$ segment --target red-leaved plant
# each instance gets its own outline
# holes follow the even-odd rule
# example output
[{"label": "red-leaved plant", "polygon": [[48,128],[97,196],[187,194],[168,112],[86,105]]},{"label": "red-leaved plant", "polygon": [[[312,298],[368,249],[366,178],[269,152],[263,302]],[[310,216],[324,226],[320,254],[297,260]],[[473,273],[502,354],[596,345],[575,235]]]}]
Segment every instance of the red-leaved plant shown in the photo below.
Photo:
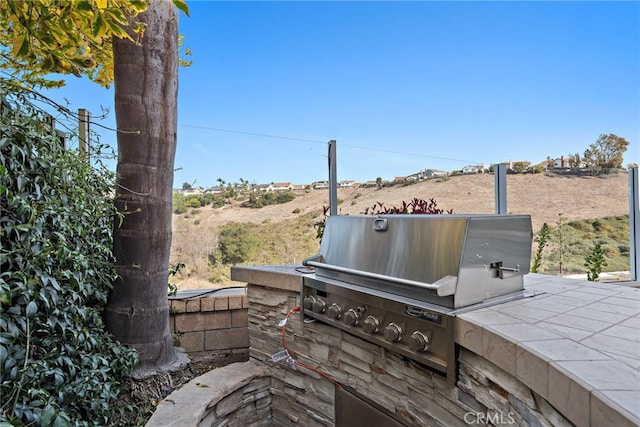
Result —
[{"label": "red-leaved plant", "polygon": [[[366,208],[363,214],[377,215],[388,214],[454,214],[452,209],[446,211],[437,207],[437,203],[435,199],[431,197],[429,200],[414,198],[409,202],[403,201],[400,206],[385,207],[383,202],[376,202],[373,206]],[[323,219],[320,221],[314,224],[314,228],[317,228],[317,233],[316,237],[321,240],[324,232],[327,215],[329,208],[328,206],[323,206]]]},{"label": "red-leaved plant", "polygon": [[378,202],[371,207],[365,209],[364,214],[380,215],[381,214],[453,214],[453,209],[446,211],[437,207],[437,203],[434,198],[427,200],[423,199],[413,198],[410,202],[402,201],[400,206],[385,207],[383,202]]}]

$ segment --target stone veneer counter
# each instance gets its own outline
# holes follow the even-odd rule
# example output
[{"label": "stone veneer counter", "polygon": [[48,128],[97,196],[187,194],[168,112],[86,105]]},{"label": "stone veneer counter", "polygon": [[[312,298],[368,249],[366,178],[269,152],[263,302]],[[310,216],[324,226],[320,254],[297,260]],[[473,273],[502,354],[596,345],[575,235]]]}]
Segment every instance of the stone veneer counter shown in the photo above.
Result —
[{"label": "stone veneer counter", "polygon": [[[640,290],[637,283],[597,283],[529,273],[525,278],[525,289],[535,292],[535,296],[459,314],[456,318],[456,342],[510,374],[548,401],[565,417],[577,426],[629,426],[640,425]],[[302,266],[292,265],[271,266],[240,266],[231,268],[233,280],[289,291],[299,292]]]}]

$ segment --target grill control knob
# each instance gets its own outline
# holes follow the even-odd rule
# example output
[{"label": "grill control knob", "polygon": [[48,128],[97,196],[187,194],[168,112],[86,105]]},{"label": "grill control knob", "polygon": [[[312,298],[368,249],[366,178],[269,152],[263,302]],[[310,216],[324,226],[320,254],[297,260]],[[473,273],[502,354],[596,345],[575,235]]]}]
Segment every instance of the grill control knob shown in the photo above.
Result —
[{"label": "grill control knob", "polygon": [[329,306],[328,311],[328,315],[333,319],[340,319],[342,316],[343,311],[341,307],[336,303],[334,303]]},{"label": "grill control knob", "polygon": [[303,300],[303,308],[306,310],[312,310],[315,299],[313,296],[305,296]]},{"label": "grill control knob", "polygon": [[359,316],[357,312],[353,309],[349,309],[344,315],[344,323],[348,325],[353,326],[357,325],[359,318]]},{"label": "grill control knob", "polygon": [[412,333],[409,339],[409,346],[413,351],[420,352],[424,352],[428,350],[430,342],[428,335],[418,331]]},{"label": "grill control knob", "polygon": [[326,305],[325,301],[320,298],[317,298],[313,303],[313,311],[317,313],[324,313],[326,310]]},{"label": "grill control knob", "polygon": [[387,341],[393,342],[397,342],[401,340],[402,332],[402,328],[398,325],[394,323],[391,323],[385,327],[384,330],[384,336]]},{"label": "grill control knob", "polygon": [[369,316],[364,320],[363,325],[363,331],[369,334],[375,334],[379,329],[379,322],[376,318],[372,316]]}]

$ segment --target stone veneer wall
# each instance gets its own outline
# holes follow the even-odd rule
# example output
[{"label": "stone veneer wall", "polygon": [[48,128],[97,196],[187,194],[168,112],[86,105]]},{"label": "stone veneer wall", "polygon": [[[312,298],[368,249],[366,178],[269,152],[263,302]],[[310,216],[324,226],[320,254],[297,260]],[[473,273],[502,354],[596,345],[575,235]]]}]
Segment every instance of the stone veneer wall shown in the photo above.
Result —
[{"label": "stone veneer wall", "polygon": [[190,382],[161,402],[146,425],[148,427],[209,427],[213,426],[238,427],[252,427],[271,426],[271,399],[269,374],[263,365],[251,361],[235,363],[212,370]]},{"label": "stone veneer wall", "polygon": [[183,348],[192,358],[203,357],[223,360],[227,363],[238,361],[248,360],[249,337],[248,332],[248,301],[246,295],[221,296],[211,295],[187,299],[170,299],[170,328],[176,339],[178,345]]},{"label": "stone veneer wall", "polygon": [[[376,403],[410,426],[460,426],[471,425],[568,426],[573,425],[546,401],[510,374],[469,350],[460,348],[460,375],[456,386],[449,385],[445,378],[380,347],[321,323],[303,323],[298,312],[288,319],[286,327],[286,344],[291,355],[298,361],[317,368]],[[274,424],[284,426],[334,426],[334,385],[316,373],[302,368],[293,369],[283,362],[273,362],[271,356],[283,349],[280,322],[293,307],[300,304],[298,292],[250,284],[248,288],[249,310],[250,357],[268,366],[271,378],[271,416]]]}]

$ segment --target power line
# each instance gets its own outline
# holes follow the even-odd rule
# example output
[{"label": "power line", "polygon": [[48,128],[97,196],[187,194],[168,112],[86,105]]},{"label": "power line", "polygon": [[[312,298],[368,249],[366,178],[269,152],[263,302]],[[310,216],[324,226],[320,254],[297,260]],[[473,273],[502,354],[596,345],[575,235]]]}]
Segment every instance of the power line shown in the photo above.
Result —
[{"label": "power line", "polygon": [[346,147],[354,148],[371,151],[387,152],[388,153],[398,154],[410,156],[415,156],[436,159],[442,160],[453,161],[464,163],[475,163],[469,160],[457,159],[442,157],[434,156],[418,153],[413,153],[391,150],[374,147],[367,147],[345,144],[341,144],[341,146]]},{"label": "power line", "polygon": [[[252,132],[234,130],[210,127],[204,126],[179,124],[178,126],[190,128],[222,132],[247,135],[271,138],[295,141],[308,142],[322,144],[327,144],[328,141],[323,141],[308,139],[282,136]],[[480,163],[469,160],[459,159],[428,155],[420,153],[415,153],[392,150],[375,147],[369,147],[347,144],[340,144],[341,147],[346,147],[369,151],[375,151],[410,156],[414,156],[449,161],[472,164],[475,163]]]},{"label": "power line", "polygon": [[323,141],[282,136],[273,135],[251,132],[233,130],[217,128],[203,126],[193,125],[189,125],[179,124],[179,126],[183,127],[199,129],[231,133],[265,137],[279,139],[288,140],[308,142],[326,144],[328,141]]}]

